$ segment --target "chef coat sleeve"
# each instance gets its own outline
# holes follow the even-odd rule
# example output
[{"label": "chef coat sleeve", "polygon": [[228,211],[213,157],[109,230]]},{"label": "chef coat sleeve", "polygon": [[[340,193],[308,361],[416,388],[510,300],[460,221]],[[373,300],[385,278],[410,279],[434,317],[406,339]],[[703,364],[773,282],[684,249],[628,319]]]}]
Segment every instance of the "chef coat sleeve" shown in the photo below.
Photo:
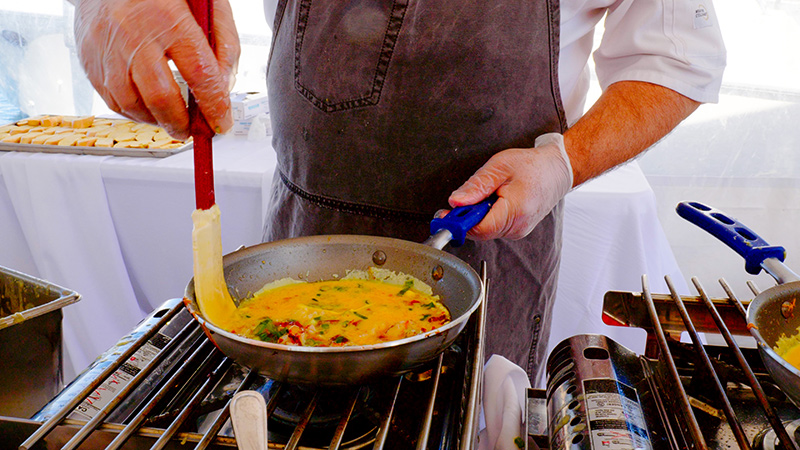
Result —
[{"label": "chef coat sleeve", "polygon": [[597,77],[603,89],[617,81],[632,80],[649,82],[669,88],[698,102],[717,102],[724,68],[726,63],[726,53],[716,13],[710,0],[619,0],[608,10],[602,40],[594,55]]},{"label": "chef coat sleeve", "polygon": [[270,28],[270,30],[274,32],[274,21],[277,8],[278,0],[263,0],[263,4],[265,17],[267,23]]}]

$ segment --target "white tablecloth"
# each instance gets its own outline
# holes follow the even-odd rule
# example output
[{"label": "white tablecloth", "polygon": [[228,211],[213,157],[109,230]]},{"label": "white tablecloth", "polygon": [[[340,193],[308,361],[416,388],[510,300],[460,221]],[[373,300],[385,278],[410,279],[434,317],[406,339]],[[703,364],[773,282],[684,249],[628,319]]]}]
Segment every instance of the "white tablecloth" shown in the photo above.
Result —
[{"label": "white tablecloth", "polygon": [[[195,208],[191,150],[166,158],[135,158],[0,152],[0,264],[56,283],[81,293],[82,301],[64,308],[65,377],[67,381],[134,327],[153,308],[169,298],[182,297],[185,285],[192,276],[191,213]],[[604,333],[639,352],[643,347],[643,332],[603,326],[601,316],[603,294],[609,290],[640,291],[642,274],[649,274],[653,292],[664,292],[663,275],[670,274],[684,290],[683,280],[657,218],[654,194],[635,162],[614,171],[569,193],[567,198],[561,275],[550,348],[575,333]],[[216,200],[222,211],[222,244],[225,253],[260,241],[265,204],[275,164],[275,155],[267,143],[226,136],[216,139],[214,156]]]},{"label": "white tablecloth", "polygon": [[642,275],[646,275],[651,293],[669,293],[664,277],[669,276],[678,292],[683,295],[688,294],[688,288],[657,217],[657,207],[654,194],[637,163],[633,161],[581,186],[566,196],[566,201],[561,268],[548,352],[564,339],[577,334],[592,333],[603,334],[639,353],[644,353],[645,330],[604,325],[602,321],[602,303],[605,292],[614,290],[642,292]]}]

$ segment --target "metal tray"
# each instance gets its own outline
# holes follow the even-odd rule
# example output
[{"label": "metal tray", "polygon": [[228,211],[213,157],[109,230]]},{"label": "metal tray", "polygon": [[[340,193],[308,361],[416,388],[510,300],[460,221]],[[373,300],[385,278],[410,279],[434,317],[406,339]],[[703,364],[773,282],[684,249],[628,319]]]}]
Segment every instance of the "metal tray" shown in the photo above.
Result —
[{"label": "metal tray", "polygon": [[0,151],[19,151],[41,153],[64,153],[69,154],[106,155],[136,157],[154,157],[158,158],[170,156],[192,148],[192,143],[189,142],[180,147],[171,149],[126,148],[100,147],[70,146],[26,144],[0,142]]},{"label": "metal tray", "polygon": [[0,367],[0,416],[29,417],[45,404],[63,388],[62,307],[79,301],[80,295],[75,292],[34,277],[0,266],[0,317]]}]

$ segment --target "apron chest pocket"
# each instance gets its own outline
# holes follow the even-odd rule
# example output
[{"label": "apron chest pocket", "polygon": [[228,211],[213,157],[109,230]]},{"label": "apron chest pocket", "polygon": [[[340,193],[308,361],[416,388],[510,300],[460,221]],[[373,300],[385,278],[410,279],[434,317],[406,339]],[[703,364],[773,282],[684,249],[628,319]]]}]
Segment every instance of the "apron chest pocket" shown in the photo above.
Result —
[{"label": "apron chest pocket", "polygon": [[332,112],[374,105],[378,103],[394,49],[396,45],[407,6],[406,2],[363,0],[331,2],[315,2],[311,0],[300,0],[295,40],[295,88],[315,106],[325,112]]}]

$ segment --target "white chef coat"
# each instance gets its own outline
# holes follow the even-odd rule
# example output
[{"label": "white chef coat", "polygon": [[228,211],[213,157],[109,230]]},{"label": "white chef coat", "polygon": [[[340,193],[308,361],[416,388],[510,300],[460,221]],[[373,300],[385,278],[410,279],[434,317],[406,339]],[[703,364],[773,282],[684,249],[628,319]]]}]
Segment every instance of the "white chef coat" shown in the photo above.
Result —
[{"label": "white chef coat", "polygon": [[[594,54],[595,69],[602,90],[616,81],[629,80],[644,81],[664,86],[696,101],[705,103],[717,101],[726,59],[725,47],[711,0],[655,0],[561,0],[559,84],[568,123],[573,124],[583,113],[590,84],[589,58],[592,53],[595,28],[606,13],[605,27],[600,45]],[[265,16],[271,28],[278,0],[264,0]]]},{"label": "white chef coat", "polygon": [[726,53],[715,11],[711,1],[687,0],[561,0],[561,17],[559,79],[562,99],[570,126],[582,115],[590,81],[589,58],[592,51],[595,27],[607,12],[601,43],[594,54],[595,70],[602,90],[616,81],[629,80],[644,81],[664,86],[698,102],[709,103],[717,102],[726,60]]}]

